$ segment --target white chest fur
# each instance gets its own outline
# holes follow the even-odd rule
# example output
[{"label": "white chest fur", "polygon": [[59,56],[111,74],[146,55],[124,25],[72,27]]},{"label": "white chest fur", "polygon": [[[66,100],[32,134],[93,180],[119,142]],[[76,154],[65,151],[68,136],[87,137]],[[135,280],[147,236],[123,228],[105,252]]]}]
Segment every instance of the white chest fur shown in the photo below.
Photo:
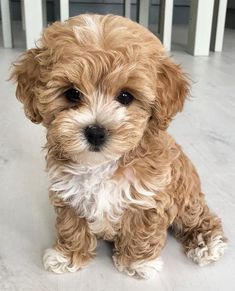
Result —
[{"label": "white chest fur", "polygon": [[50,190],[57,192],[58,196],[64,200],[68,201],[77,211],[80,217],[85,217],[89,223],[94,233],[101,233],[106,226],[105,220],[114,225],[118,222],[126,206],[127,202],[125,198],[129,196],[130,184],[124,180],[119,183],[112,179],[112,177],[117,168],[116,160],[111,162],[96,166],[83,166],[79,165],[61,166],[53,166],[49,171],[49,175],[51,183]]},{"label": "white chest fur", "polygon": [[64,200],[69,202],[71,206],[77,210],[79,216],[87,219],[91,229],[95,233],[104,233],[108,229],[113,228],[119,222],[124,210],[127,208],[129,203],[142,204],[146,204],[146,199],[141,200],[137,200],[132,197],[130,189],[131,184],[137,189],[139,193],[146,197],[154,195],[145,190],[139,185],[130,171],[126,171],[126,173],[118,182],[112,178],[118,166],[116,161],[112,161],[101,165],[95,166],[87,166],[75,165],[63,166],[53,165],[49,170],[49,176],[51,184],[50,190],[56,192],[58,196]]}]

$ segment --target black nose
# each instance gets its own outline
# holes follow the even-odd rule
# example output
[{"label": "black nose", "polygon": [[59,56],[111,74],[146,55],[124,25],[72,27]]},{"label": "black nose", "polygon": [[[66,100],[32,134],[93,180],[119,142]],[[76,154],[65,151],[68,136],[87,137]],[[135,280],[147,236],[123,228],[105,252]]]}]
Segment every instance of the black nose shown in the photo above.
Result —
[{"label": "black nose", "polygon": [[95,146],[99,146],[101,145],[105,142],[106,138],[106,132],[105,128],[98,125],[90,125],[86,127],[84,133],[87,140],[91,145]]}]

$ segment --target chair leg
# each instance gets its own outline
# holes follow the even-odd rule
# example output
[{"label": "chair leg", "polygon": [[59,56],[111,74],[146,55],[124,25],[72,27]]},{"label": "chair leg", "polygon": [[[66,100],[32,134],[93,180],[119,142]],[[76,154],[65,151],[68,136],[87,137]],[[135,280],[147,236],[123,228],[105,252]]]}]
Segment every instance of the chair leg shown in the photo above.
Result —
[{"label": "chair leg", "polygon": [[214,0],[195,0],[191,1],[190,12],[190,18],[188,34],[188,47],[187,49],[189,53],[195,56],[208,56],[209,54],[210,42],[212,23],[213,10],[214,4]]},{"label": "chair leg", "polygon": [[124,13],[123,13],[125,17],[130,18],[131,18],[131,0],[124,0]]},{"label": "chair leg", "polygon": [[10,1],[8,0],[1,0],[1,14],[2,22],[3,40],[3,44],[4,48],[12,48],[13,44],[12,39],[12,31],[11,22],[10,5]]},{"label": "chair leg", "polygon": [[34,47],[36,42],[40,36],[43,28],[42,6],[42,1],[40,0],[33,0],[35,1],[28,0],[24,0],[24,8],[25,20],[26,40],[26,45],[27,49]]},{"label": "chair leg", "polygon": [[214,11],[213,16],[212,29],[211,40],[210,49],[213,51],[217,52],[221,52],[222,50],[223,45],[223,41],[225,25],[226,14],[227,6],[227,0],[215,0]]},{"label": "chair leg", "polygon": [[21,2],[21,12],[22,24],[22,28],[24,32],[25,30],[25,21],[24,6],[24,0],[19,1]]},{"label": "chair leg", "polygon": [[47,0],[42,0],[42,8],[43,22],[43,27],[47,27]]},{"label": "chair leg", "polygon": [[69,0],[60,0],[60,20],[63,21],[67,20],[69,17]]},{"label": "chair leg", "polygon": [[171,50],[171,37],[172,33],[173,17],[173,11],[174,1],[172,0],[161,0],[160,5],[160,29],[160,37],[164,46],[168,52],[169,51]]},{"label": "chair leg", "polygon": [[144,26],[147,27],[148,27],[149,19],[149,0],[145,0],[143,1],[139,1],[139,23]]}]

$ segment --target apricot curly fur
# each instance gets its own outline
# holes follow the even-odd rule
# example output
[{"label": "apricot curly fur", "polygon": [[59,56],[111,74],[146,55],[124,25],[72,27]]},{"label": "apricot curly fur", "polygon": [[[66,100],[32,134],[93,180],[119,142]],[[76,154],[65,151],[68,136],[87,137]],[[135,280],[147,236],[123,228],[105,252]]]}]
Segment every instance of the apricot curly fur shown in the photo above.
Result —
[{"label": "apricot curly fur", "polygon": [[[223,253],[226,241],[220,219],[208,209],[202,192],[198,175],[193,165],[166,130],[169,124],[176,114],[182,110],[186,98],[189,94],[189,79],[179,66],[168,56],[159,40],[145,28],[123,17],[110,15],[80,15],[62,23],[57,22],[45,29],[37,48],[27,51],[14,65],[12,77],[17,83],[16,95],[24,105],[26,116],[36,123],[42,123],[47,129],[47,167],[51,183],[50,197],[57,214],[57,232],[56,255],[52,252],[46,257],[47,263],[55,271],[61,272],[73,266],[82,267],[94,256],[97,238],[102,237],[113,241],[115,246],[115,264],[132,274],[137,273],[146,277],[150,269],[157,269],[155,262],[165,244],[168,228],[172,227],[177,238],[181,241],[188,256],[201,265],[217,260]],[[99,123],[108,130],[108,142],[99,153],[92,152],[84,136],[84,128],[93,123]],[[82,97],[78,104],[74,104],[65,99],[64,92],[72,87],[80,91]],[[127,91],[135,97],[133,103],[126,107],[119,104],[115,98],[122,91]],[[148,269],[143,263],[152,262]],[[64,265],[59,270],[61,261]]]}]

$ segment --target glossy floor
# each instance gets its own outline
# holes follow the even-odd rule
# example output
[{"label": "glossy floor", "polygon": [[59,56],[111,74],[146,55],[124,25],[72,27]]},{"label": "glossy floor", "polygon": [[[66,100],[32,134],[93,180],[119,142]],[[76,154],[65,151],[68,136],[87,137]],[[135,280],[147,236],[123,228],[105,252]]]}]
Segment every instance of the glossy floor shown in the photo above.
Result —
[{"label": "glossy floor", "polygon": [[[208,205],[222,218],[226,234],[229,239],[229,245],[226,254],[218,263],[202,268],[195,265],[185,257],[180,246],[169,233],[167,244],[162,254],[164,265],[163,271],[153,281],[140,281],[126,276],[115,269],[111,259],[112,250],[109,244],[100,241],[96,259],[85,268],[74,274],[55,275],[44,271],[42,264],[42,251],[53,244],[55,237],[54,222],[55,218],[53,210],[48,201],[47,189],[48,185],[47,177],[44,171],[44,160],[41,148],[45,141],[43,127],[34,125],[24,118],[21,104],[17,102],[14,96],[14,86],[7,81],[9,66],[18,56],[21,51],[17,49],[0,49],[0,179],[1,183],[0,202],[0,290],[49,291],[61,290],[71,291],[125,291],[176,290],[227,291],[234,290],[235,280],[235,101],[235,31],[227,30],[225,36],[225,44],[223,53],[213,53],[208,57],[193,57],[185,53],[180,45],[176,44],[172,53],[175,59],[183,65],[184,69],[190,73],[194,82],[192,90],[192,98],[186,104],[184,112],[178,116],[171,126],[170,131],[193,161],[197,168],[201,177],[203,189],[207,196]],[[177,30],[175,36],[176,43],[178,38]]]}]

